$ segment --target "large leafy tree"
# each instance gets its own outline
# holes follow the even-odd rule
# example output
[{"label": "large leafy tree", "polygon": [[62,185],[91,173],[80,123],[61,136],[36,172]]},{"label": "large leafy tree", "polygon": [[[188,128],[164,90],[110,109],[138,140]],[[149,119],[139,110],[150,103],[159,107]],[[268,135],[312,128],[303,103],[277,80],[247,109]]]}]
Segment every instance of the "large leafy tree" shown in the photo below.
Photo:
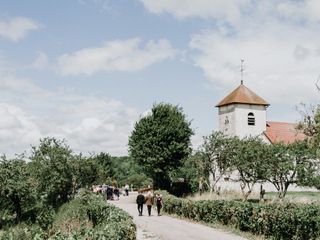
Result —
[{"label": "large leafy tree", "polygon": [[45,201],[49,204],[54,207],[58,207],[63,203],[67,201],[72,194],[73,188],[73,174],[72,167],[71,163],[74,157],[73,158],[72,152],[68,145],[63,141],[58,140],[54,138],[45,138],[40,140],[39,146],[32,147],[31,165],[32,169],[33,176],[37,185],[36,186],[38,192]]},{"label": "large leafy tree", "polygon": [[[34,198],[34,193],[30,179],[28,168],[28,166],[25,161],[21,160],[7,160],[4,156],[0,161],[0,197],[6,200],[12,204],[9,205],[13,206],[14,211],[16,215],[16,221],[20,222],[24,210],[33,202]],[[5,206],[0,206],[1,208]]]},{"label": "large leafy tree", "polygon": [[190,147],[191,143],[190,139],[194,131],[190,127],[191,123],[187,119],[181,107],[170,105],[172,104],[160,103],[153,106],[150,114],[140,119],[135,125],[129,140],[129,150],[131,155],[144,169],[146,174],[153,179],[154,188],[170,189],[170,171],[178,168],[182,164],[182,160],[188,156],[191,151]]}]

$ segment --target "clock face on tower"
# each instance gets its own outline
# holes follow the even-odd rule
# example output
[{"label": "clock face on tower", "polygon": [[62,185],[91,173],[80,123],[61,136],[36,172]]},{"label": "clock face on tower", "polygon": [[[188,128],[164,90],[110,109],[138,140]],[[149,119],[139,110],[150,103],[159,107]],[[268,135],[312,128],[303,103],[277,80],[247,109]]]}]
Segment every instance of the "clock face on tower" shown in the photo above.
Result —
[{"label": "clock face on tower", "polygon": [[228,125],[229,123],[228,115],[227,117],[226,115],[225,121],[225,125]]}]

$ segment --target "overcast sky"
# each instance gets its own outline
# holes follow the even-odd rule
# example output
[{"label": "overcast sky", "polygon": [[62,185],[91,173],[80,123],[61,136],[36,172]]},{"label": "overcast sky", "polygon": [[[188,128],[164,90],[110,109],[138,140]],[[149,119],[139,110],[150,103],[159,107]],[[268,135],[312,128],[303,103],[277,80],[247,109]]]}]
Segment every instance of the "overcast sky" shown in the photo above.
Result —
[{"label": "overcast sky", "polygon": [[268,120],[295,122],[301,118],[295,108],[300,103],[315,103],[320,96],[316,91],[315,83],[320,73],[320,0],[314,0],[110,0],[32,0],[28,1],[14,0],[1,0],[0,8],[0,152],[11,156],[15,153],[20,153],[38,143],[40,137],[52,136],[67,140],[72,149],[85,153],[103,151],[115,155],[127,155],[127,141],[135,122],[152,107],[153,103],[166,102],[180,105],[189,119],[196,134],[192,141],[196,147],[201,141],[201,137],[217,128],[217,109],[213,106],[240,84],[240,59],[245,59],[245,85],[269,102]]}]

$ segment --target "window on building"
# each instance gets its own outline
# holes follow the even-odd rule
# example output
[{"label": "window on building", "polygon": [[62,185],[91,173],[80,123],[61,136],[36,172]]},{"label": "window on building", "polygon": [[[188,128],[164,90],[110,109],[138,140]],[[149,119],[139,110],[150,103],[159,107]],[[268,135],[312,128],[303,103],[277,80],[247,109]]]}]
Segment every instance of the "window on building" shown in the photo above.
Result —
[{"label": "window on building", "polygon": [[253,113],[251,111],[248,115],[248,125],[255,125],[255,117]]}]

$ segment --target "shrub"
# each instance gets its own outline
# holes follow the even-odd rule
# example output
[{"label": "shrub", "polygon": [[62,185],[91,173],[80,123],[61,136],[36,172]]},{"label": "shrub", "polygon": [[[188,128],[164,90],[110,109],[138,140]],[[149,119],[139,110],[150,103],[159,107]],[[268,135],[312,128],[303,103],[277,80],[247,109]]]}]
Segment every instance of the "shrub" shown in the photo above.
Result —
[{"label": "shrub", "polygon": [[270,204],[234,201],[216,200],[194,201],[175,197],[165,192],[161,192],[164,197],[164,205],[163,210],[168,213],[207,223],[219,223],[227,225],[231,225],[243,231],[248,231],[257,234],[262,234],[272,239],[281,240],[291,239],[298,240],[316,239],[320,237],[320,206],[315,204],[303,205],[305,204],[268,203]]},{"label": "shrub", "polygon": [[61,207],[53,223],[52,234],[50,238],[55,240],[62,239],[97,239],[132,240],[136,239],[136,228],[132,220],[132,217],[122,210],[110,204],[106,203],[100,195],[96,195],[87,191],[82,191],[75,199]]},{"label": "shrub", "polygon": [[54,213],[53,209],[49,207],[45,208],[40,205],[31,212],[37,212],[36,220],[36,224],[32,225],[24,224],[19,224],[0,233],[0,238],[5,240],[18,239],[32,240],[39,239],[59,240],[70,239],[101,239],[124,240],[136,240],[136,227],[132,221],[132,217],[122,210],[110,204],[106,203],[100,195],[96,195],[88,191],[82,191],[75,199],[61,206],[56,214],[52,214]]},{"label": "shrub", "polygon": [[0,239],[3,240],[24,239],[22,240],[46,239],[46,235],[44,231],[38,226],[34,225],[19,224],[14,227],[10,228],[9,230],[5,231],[1,234],[0,235]]}]

